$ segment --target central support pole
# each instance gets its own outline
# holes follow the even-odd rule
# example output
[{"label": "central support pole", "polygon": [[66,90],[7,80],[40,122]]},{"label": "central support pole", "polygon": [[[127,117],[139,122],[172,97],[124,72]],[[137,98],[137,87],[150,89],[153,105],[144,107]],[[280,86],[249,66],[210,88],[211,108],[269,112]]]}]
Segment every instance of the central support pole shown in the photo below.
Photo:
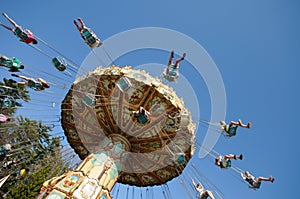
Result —
[{"label": "central support pole", "polygon": [[107,142],[103,142],[102,149],[95,154],[90,154],[75,170],[71,170],[61,176],[52,178],[44,183],[39,195],[38,194],[37,199],[74,199],[112,199],[110,193],[118,178],[120,167],[120,160],[124,161],[124,157],[121,156],[126,150],[130,149],[130,145],[126,138],[120,135],[114,134],[110,136]]}]

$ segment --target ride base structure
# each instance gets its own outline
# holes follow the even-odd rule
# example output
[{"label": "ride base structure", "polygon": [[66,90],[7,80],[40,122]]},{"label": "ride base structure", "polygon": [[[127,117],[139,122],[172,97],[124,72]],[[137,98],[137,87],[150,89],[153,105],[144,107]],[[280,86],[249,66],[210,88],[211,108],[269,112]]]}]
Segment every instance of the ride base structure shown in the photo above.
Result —
[{"label": "ride base structure", "polygon": [[[37,199],[74,199],[112,199],[110,193],[116,182],[139,187],[162,185],[180,175],[194,153],[195,133],[195,128],[189,111],[185,108],[183,99],[178,98],[173,89],[165,85],[160,81],[152,77],[144,71],[138,70],[132,70],[130,66],[121,67],[112,66],[105,68],[99,67],[85,76],[77,79],[72,85],[61,105],[62,127],[70,145],[82,160],[81,164],[75,169],[69,171],[58,177],[53,178],[45,182],[42,187]],[[133,112],[137,110],[142,106],[152,114],[148,122],[142,123],[133,116]]]},{"label": "ride base structure", "polygon": [[118,175],[117,167],[114,161],[108,156],[104,153],[100,153],[98,154],[91,154],[79,165],[77,169],[69,171],[61,176],[52,178],[44,183],[42,187],[39,196],[35,199],[61,199],[65,198],[84,199],[94,199],[98,198],[103,199],[111,199],[110,191],[116,182]]}]

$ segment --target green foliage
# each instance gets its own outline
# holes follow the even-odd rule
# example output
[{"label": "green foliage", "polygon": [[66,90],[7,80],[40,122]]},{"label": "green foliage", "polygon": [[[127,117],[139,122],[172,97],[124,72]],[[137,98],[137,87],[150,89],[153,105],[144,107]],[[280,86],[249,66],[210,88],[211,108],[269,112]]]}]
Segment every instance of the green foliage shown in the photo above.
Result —
[{"label": "green foliage", "polygon": [[[27,94],[29,93],[24,85],[20,85],[16,82],[13,80],[4,78],[2,83],[1,81],[0,84],[0,94],[1,98],[4,98],[6,96],[10,96],[17,100],[19,99],[27,102],[30,101],[30,96]],[[15,113],[16,110],[17,109],[8,107],[9,108],[4,108],[0,107],[1,111],[1,113],[7,115],[11,115]]]},{"label": "green foliage", "polygon": [[[52,136],[48,133],[53,130],[39,121],[31,120],[28,118],[20,116],[18,117],[14,116],[17,107],[9,108],[11,107],[5,108],[0,107],[0,113],[12,118],[16,118],[8,122],[0,124],[0,146],[7,144],[11,144],[12,148],[11,156],[5,157],[0,166],[0,179],[5,176],[10,175],[8,179],[0,189],[0,198],[17,199],[26,199],[35,198],[39,191],[44,181],[53,177],[61,174],[66,170],[68,165],[64,163],[61,152],[61,147],[60,138]],[[0,82],[0,97],[10,96],[14,98],[15,100],[30,101],[29,93],[24,85],[20,85],[13,80],[9,80],[4,78],[4,82]],[[25,168],[27,171],[25,176],[20,177],[20,171]],[[7,167],[2,166],[11,161],[15,161],[15,163]]]},{"label": "green foliage", "polygon": [[[65,171],[67,166],[64,162],[61,153],[60,138],[49,135],[49,131],[52,131],[51,127],[42,124],[41,122],[19,116],[13,126],[1,125],[4,129],[9,127],[10,131],[1,131],[1,145],[10,143],[13,149],[12,156],[6,158],[2,163],[2,165],[6,162],[12,160],[18,161],[17,163],[12,165],[10,168],[2,169],[0,173],[0,179],[8,174],[12,175],[1,188],[3,197],[3,193],[7,193],[6,198],[35,198],[41,187],[44,181],[57,175]],[[19,177],[20,169],[27,169],[28,171],[24,178]],[[1,199],[1,192],[0,197]]]},{"label": "green foliage", "polygon": [[54,165],[50,163],[48,163],[35,172],[26,176],[26,178],[22,179],[19,184],[16,185],[10,189],[10,191],[6,197],[6,198],[11,199],[19,198],[22,199],[28,199],[32,198],[34,199],[39,192],[42,185],[47,179],[51,178],[60,174],[64,169],[64,168],[61,163],[61,166],[53,167]]},{"label": "green foliage", "polygon": [[8,79],[4,78],[3,81],[5,82],[0,82],[0,87],[1,95],[6,95],[11,96],[16,99],[21,99],[27,102],[30,101],[30,96],[27,94],[29,93],[24,85],[21,85],[17,84],[17,82],[11,79]]}]

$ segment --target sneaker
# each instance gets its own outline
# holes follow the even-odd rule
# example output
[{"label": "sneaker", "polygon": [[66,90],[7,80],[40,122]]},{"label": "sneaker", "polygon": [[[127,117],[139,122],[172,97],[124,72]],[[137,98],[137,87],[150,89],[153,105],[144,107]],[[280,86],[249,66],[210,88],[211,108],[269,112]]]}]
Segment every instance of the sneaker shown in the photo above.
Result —
[{"label": "sneaker", "polygon": [[181,58],[183,61],[186,55],[186,53],[183,53],[182,57]]},{"label": "sneaker", "polygon": [[271,176],[269,177],[271,178],[269,178],[272,183],[273,183],[275,179]]},{"label": "sneaker", "polygon": [[243,155],[241,153],[239,156],[240,161],[241,160],[243,159]]},{"label": "sneaker", "polygon": [[174,51],[172,49],[171,53],[171,57],[174,58]]},{"label": "sneaker", "polygon": [[11,76],[18,77],[20,76],[16,74],[11,74]]},{"label": "sneaker", "polygon": [[251,123],[250,121],[247,125],[247,128],[251,128]]}]

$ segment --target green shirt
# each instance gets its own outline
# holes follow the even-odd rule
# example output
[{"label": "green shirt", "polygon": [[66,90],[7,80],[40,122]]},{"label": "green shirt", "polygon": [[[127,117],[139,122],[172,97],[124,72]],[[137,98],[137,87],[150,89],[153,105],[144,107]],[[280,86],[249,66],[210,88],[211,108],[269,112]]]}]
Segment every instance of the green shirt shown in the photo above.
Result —
[{"label": "green shirt", "polygon": [[2,65],[11,69],[14,71],[18,71],[16,70],[20,69],[21,65],[21,63],[19,59],[14,57],[12,58],[6,58],[8,59],[1,58],[1,65]]}]

